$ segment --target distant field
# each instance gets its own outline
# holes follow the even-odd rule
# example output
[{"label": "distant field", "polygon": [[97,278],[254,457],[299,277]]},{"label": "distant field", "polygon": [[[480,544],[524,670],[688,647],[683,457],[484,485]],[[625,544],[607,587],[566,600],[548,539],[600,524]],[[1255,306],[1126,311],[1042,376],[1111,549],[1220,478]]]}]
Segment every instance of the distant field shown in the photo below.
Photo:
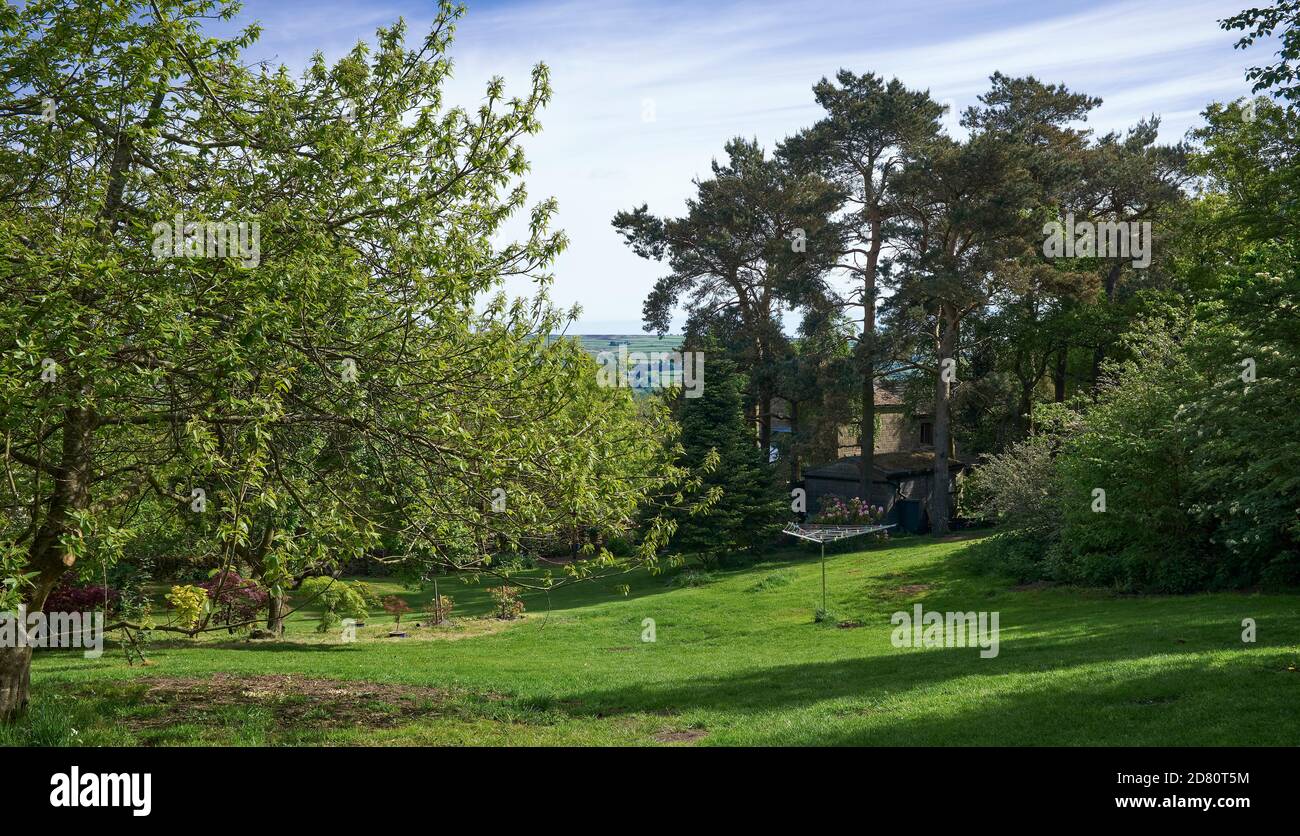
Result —
[{"label": "distant field", "polygon": [[[1300,745],[1300,725],[1293,722],[1300,693],[1300,613],[1295,595],[1234,593],[1182,596],[1126,596],[1107,591],[1023,585],[975,572],[965,541],[906,538],[827,558],[831,625],[813,623],[822,580],[815,551],[791,548],[749,568],[652,577],[644,573],[527,596],[526,618],[506,623],[491,617],[485,589],[448,580],[440,589],[457,603],[451,626],[425,627],[430,592],[408,593],[390,581],[376,580],[377,592],[403,594],[416,612],[402,618],[411,638],[387,639],[392,617],[376,613],[350,645],[333,633],[317,634],[310,610],[292,615],[284,641],[252,642],[222,634],[200,641],[162,641],[149,650],[150,666],[129,666],[116,646],[95,662],[75,652],[38,653],[33,669],[33,710],[19,726],[0,730],[0,744],[70,745],[465,744],[721,745],[787,744],[986,745]],[[985,660],[975,648],[894,647],[890,617],[919,603],[930,610],[987,610],[1000,612],[1000,653]],[[1242,643],[1241,621],[1249,616],[1258,622],[1258,642]],[[648,619],[654,619],[654,642],[646,641]],[[615,587],[624,581],[632,587],[626,598]]]},{"label": "distant field", "polygon": [[634,334],[632,335],[580,335],[576,337],[587,351],[595,355],[605,351],[617,351],[620,344],[626,343],[628,352],[674,351],[679,349],[684,339],[682,335],[667,335],[660,337],[648,334]]},{"label": "distant field", "polygon": [[[606,335],[577,335],[570,338],[578,340],[586,351],[599,360],[602,354],[618,357],[621,348],[629,354],[627,371],[632,388],[644,391],[655,387],[649,374],[653,353],[678,352],[684,339],[682,335],[666,335],[662,337],[646,334],[619,335],[610,334]],[[670,368],[660,366],[653,370],[661,376],[657,379],[661,385],[678,385],[682,382],[680,366]],[[638,353],[643,355],[639,358],[630,356]]]}]

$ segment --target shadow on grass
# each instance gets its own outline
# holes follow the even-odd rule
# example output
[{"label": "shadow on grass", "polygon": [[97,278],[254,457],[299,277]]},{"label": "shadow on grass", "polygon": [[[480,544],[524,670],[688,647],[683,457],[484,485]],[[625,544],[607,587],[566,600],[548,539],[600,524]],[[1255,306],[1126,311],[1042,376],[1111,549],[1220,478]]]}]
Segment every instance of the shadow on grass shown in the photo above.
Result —
[{"label": "shadow on grass", "polygon": [[[1044,642],[1029,652],[1017,647],[1015,659],[978,660],[975,649],[900,650],[897,656],[786,665],[662,684],[648,684],[570,694],[559,701],[577,715],[701,711],[755,716],[831,702],[824,723],[805,723],[767,735],[761,722],[740,722],[737,742],[806,745],[926,745],[1167,744],[1294,744],[1300,741],[1300,724],[1281,731],[1276,722],[1293,703],[1300,677],[1285,670],[1286,651],[1207,668],[1198,650],[1165,655],[1137,649],[1127,654],[1099,653],[1067,663],[1053,660],[1078,649]],[[1122,659],[1158,663],[1161,671],[1089,677],[1086,667]],[[995,680],[970,681],[971,694],[956,699],[948,692],[964,678],[995,676]],[[998,688],[996,676],[1013,673],[1043,675]],[[1234,721],[1240,709],[1253,710],[1260,721]],[[923,699],[933,710],[918,713],[914,706]]]}]

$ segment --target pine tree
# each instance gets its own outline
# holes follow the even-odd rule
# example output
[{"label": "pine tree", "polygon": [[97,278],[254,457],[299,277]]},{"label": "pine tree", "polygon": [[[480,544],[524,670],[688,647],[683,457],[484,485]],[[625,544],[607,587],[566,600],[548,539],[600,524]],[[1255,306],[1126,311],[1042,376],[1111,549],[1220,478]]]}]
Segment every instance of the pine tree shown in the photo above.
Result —
[{"label": "pine tree", "polygon": [[717,466],[703,478],[703,490],[721,490],[714,504],[693,515],[680,515],[673,546],[676,551],[711,561],[727,552],[752,551],[772,541],[779,531],[786,504],[764,452],[756,446],[744,416],[743,404],[747,381],[734,362],[711,354],[706,363],[707,377],[701,398],[680,398],[679,409],[684,455],[682,464],[697,468],[714,449],[718,457]]}]

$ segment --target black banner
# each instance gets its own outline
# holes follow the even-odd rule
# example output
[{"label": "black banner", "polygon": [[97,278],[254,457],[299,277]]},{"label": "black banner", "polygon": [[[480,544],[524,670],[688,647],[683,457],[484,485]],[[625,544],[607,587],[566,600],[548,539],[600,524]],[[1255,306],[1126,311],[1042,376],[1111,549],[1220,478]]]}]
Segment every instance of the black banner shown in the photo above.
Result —
[{"label": "black banner", "polygon": [[8,815],[34,814],[53,827],[66,820],[143,824],[204,821],[221,809],[241,818],[263,804],[290,805],[295,822],[336,824],[340,806],[382,808],[398,819],[421,814],[411,803],[436,799],[445,814],[449,804],[469,810],[540,790],[576,793],[586,813],[625,818],[634,807],[637,820],[667,819],[681,804],[671,801],[674,793],[718,795],[733,816],[761,815],[767,804],[806,805],[817,812],[889,808],[929,817],[995,818],[1011,807],[1047,808],[1064,821],[1197,816],[1220,824],[1257,812],[1285,816],[1294,805],[1293,751],[1277,749],[872,749],[836,750],[636,749],[632,750],[462,749],[437,753],[412,749],[177,749],[66,749],[10,750],[10,761],[21,766],[5,783],[2,806]]}]

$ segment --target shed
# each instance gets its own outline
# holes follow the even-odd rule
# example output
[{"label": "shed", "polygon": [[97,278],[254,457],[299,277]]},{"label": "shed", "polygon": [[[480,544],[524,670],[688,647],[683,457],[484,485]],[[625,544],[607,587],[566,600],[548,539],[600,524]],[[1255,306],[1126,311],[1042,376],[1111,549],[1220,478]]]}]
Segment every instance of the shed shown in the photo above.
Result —
[{"label": "shed", "polygon": [[[928,518],[924,512],[928,504],[933,477],[934,453],[928,449],[897,452],[877,452],[873,458],[872,483],[868,502],[886,508],[886,522],[899,524],[903,530],[928,530]],[[810,515],[819,511],[823,496],[834,495],[846,500],[861,495],[859,488],[861,457],[854,455],[841,458],[833,463],[805,470],[803,482]],[[950,458],[950,496],[954,495],[956,475],[965,467],[963,462]],[[895,508],[900,501],[920,503],[921,513],[917,513],[915,507]],[[956,504],[949,502],[950,509]]]}]

